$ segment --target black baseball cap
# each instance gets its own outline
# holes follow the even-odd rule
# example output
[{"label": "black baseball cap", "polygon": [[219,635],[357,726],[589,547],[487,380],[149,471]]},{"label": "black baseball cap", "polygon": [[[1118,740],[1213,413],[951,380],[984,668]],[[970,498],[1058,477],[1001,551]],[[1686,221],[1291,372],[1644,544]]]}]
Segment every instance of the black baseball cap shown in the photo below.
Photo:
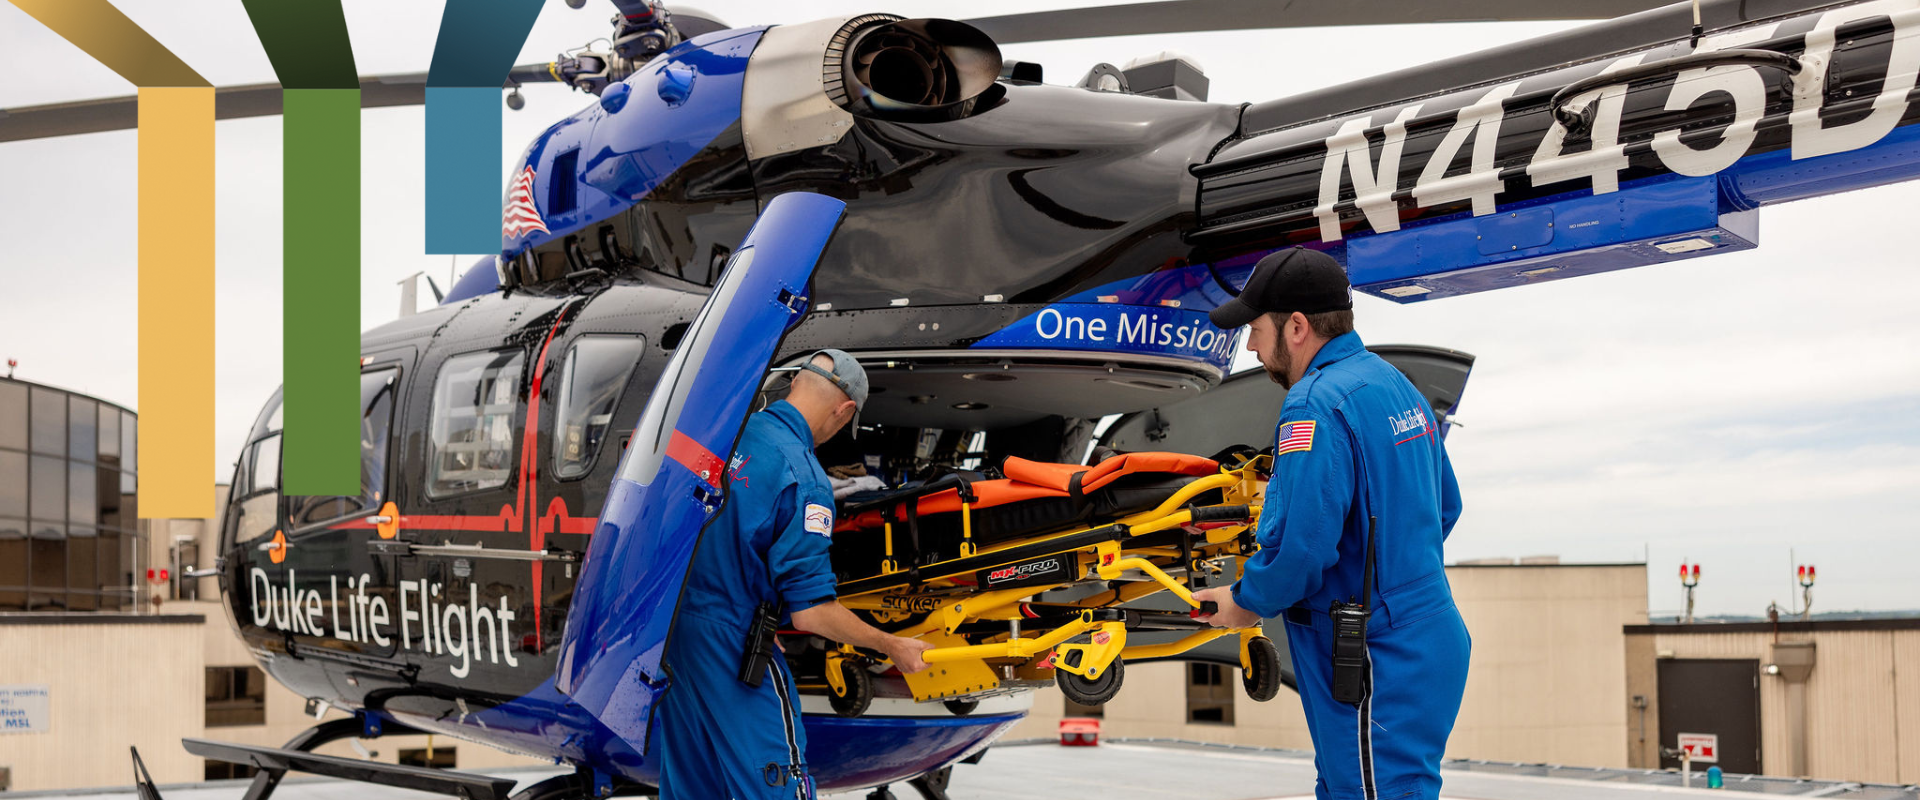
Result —
[{"label": "black baseball cap", "polygon": [[1258,262],[1246,284],[1238,295],[1210,312],[1210,320],[1219,328],[1230,329],[1246,325],[1264,313],[1299,313],[1313,314],[1352,308],[1351,286],[1344,270],[1336,260],[1322,252],[1300,247],[1270,253]]}]

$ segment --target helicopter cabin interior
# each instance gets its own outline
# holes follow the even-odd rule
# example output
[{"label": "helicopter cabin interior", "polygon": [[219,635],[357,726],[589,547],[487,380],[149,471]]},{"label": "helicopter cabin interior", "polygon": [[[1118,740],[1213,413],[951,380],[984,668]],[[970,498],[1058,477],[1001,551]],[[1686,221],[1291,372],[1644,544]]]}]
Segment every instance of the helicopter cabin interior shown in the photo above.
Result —
[{"label": "helicopter cabin interior", "polygon": [[[871,394],[858,419],[858,437],[848,428],[815,450],[822,466],[834,473],[870,476],[890,490],[958,471],[995,474],[1008,457],[1051,463],[1085,463],[1094,453],[1096,435],[1103,418],[1166,406],[1196,398],[1219,380],[1204,367],[1160,358],[1024,352],[966,353],[855,353],[867,371]],[[772,372],[762,393],[762,406],[784,395],[794,367],[805,353]]]}]

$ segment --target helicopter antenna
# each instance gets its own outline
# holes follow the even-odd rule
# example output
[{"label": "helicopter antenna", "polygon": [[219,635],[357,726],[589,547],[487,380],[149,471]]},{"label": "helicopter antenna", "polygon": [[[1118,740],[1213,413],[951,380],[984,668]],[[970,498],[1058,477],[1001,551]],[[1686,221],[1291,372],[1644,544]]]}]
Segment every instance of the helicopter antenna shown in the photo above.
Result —
[{"label": "helicopter antenna", "polygon": [[435,297],[436,303],[443,300],[444,296],[431,277],[424,272],[415,272],[398,282],[401,287],[401,293],[399,313],[399,317],[406,317],[417,313],[418,294],[417,290],[419,279],[425,279]]}]

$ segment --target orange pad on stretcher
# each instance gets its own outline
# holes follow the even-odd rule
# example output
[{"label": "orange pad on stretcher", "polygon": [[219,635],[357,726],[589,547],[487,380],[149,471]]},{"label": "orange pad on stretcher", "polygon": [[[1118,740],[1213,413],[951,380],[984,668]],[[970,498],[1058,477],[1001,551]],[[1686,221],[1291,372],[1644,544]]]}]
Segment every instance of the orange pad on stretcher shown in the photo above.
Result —
[{"label": "orange pad on stretcher", "polygon": [[[1111,457],[1094,466],[1040,462],[1014,457],[1007,458],[1001,470],[1007,478],[972,482],[970,487],[977,498],[970,506],[976,510],[1045,498],[1084,499],[1110,487],[1151,484],[1156,486],[1185,485],[1179,476],[1202,477],[1219,473],[1219,463],[1211,459],[1184,454],[1163,452],[1138,452]],[[953,489],[920,498],[917,505],[918,515],[925,516],[956,512],[962,508],[958,489]],[[875,528],[883,524],[881,510],[870,510],[838,522],[836,531]]]}]

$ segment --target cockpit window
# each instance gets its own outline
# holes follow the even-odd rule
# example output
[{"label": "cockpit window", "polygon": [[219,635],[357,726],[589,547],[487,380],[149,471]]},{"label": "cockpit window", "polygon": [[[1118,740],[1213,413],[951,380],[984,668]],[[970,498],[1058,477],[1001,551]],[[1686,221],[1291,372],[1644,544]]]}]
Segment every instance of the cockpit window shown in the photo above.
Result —
[{"label": "cockpit window", "polygon": [[513,420],[519,410],[518,393],[524,360],[520,351],[472,353],[451,358],[442,367],[435,385],[430,429],[428,494],[439,497],[503,486],[507,481],[514,461]]},{"label": "cockpit window", "polygon": [[277,391],[257,417],[248,441],[257,440],[274,433],[278,433],[282,427],[282,409],[281,394]]},{"label": "cockpit window", "polygon": [[555,424],[554,450],[556,478],[568,479],[584,476],[592,469],[599,449],[614,421],[613,415],[631,373],[645,353],[645,338],[618,336],[587,336],[575,342],[568,354],[562,371]]},{"label": "cockpit window", "polygon": [[[221,553],[271,536],[279,524],[279,484],[282,395],[276,391],[258,417],[247,445],[242,451],[236,469],[221,539]],[[124,458],[132,458],[131,424],[123,423],[121,429]],[[136,512],[123,506],[121,513],[130,517]]]},{"label": "cockpit window", "polygon": [[361,488],[357,496],[295,496],[289,498],[289,523],[296,528],[378,508],[386,499],[384,492],[389,438],[399,374],[398,369],[386,368],[364,373],[361,378],[361,405],[363,412],[360,427]]},{"label": "cockpit window", "polygon": [[247,493],[251,495],[274,490],[278,487],[280,464],[280,435],[276,433],[253,444],[250,453],[250,465],[251,471]]}]

